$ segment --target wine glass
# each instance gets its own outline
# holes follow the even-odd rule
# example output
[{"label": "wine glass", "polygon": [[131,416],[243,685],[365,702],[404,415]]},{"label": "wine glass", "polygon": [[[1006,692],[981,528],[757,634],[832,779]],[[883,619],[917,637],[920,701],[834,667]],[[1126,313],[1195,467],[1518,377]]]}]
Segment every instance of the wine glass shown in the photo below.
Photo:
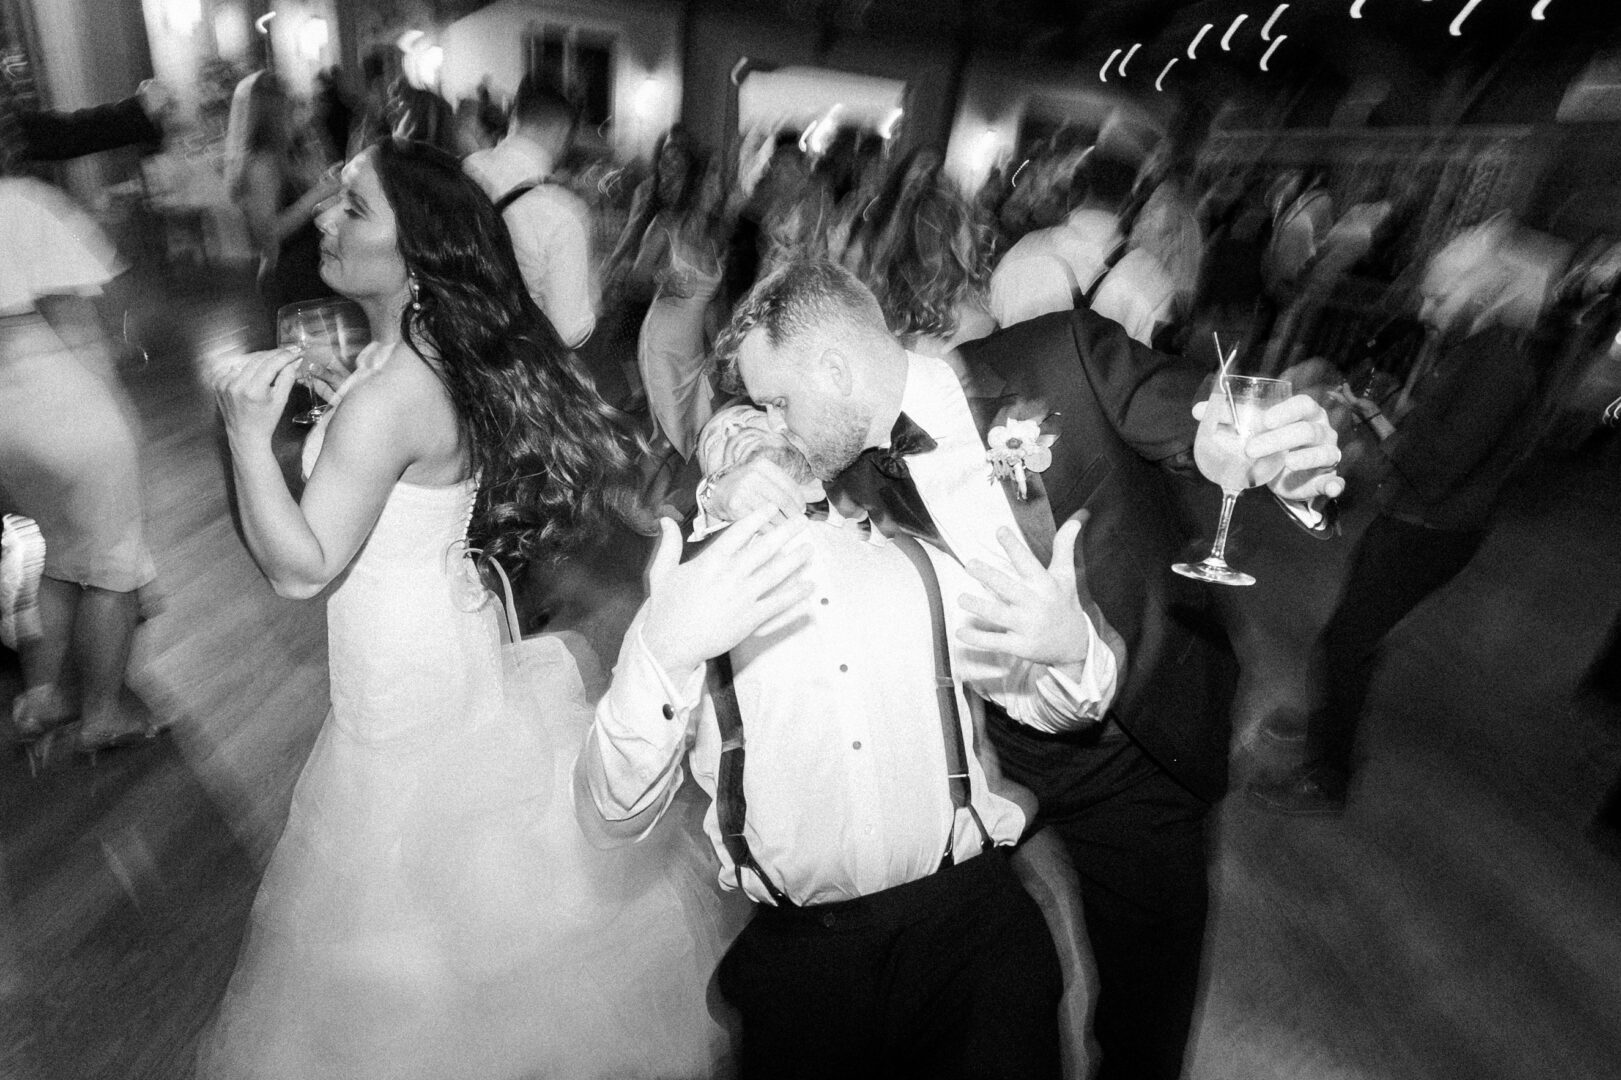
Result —
[{"label": "wine glass", "polygon": [[1256,459],[1248,458],[1243,448],[1258,429],[1261,413],[1292,396],[1292,386],[1287,380],[1218,374],[1195,439],[1194,457],[1201,474],[1222,488],[1223,500],[1218,529],[1210,554],[1199,563],[1175,563],[1171,569],[1181,575],[1211,583],[1238,586],[1254,585],[1256,578],[1230,567],[1224,559],[1230,520],[1237,497],[1244,489],[1268,483],[1284,469],[1284,451]]},{"label": "wine glass", "polygon": [[282,306],[277,313],[278,346],[300,350],[298,381],[316,397],[315,404],[291,418],[297,426],[313,426],[333,405],[313,388],[318,381],[334,388],[353,371],[360,352],[369,342],[369,330],[364,314],[357,304],[341,298],[332,297]]}]

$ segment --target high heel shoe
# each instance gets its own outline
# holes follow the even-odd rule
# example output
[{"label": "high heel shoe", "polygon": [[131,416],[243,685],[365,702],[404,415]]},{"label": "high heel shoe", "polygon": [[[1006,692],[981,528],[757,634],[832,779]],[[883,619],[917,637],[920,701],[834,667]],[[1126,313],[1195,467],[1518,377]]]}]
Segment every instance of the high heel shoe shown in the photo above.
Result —
[{"label": "high heel shoe", "polygon": [[52,751],[59,738],[76,718],[66,700],[52,683],[26,689],[15,698],[12,705],[11,722],[18,741],[22,746],[28,761],[30,776],[35,777],[49,765]]},{"label": "high heel shoe", "polygon": [[165,728],[149,724],[139,727],[108,731],[90,731],[81,723],[74,733],[73,750],[75,754],[87,757],[89,765],[95,767],[99,754],[108,751],[143,746],[153,742],[164,732]]}]

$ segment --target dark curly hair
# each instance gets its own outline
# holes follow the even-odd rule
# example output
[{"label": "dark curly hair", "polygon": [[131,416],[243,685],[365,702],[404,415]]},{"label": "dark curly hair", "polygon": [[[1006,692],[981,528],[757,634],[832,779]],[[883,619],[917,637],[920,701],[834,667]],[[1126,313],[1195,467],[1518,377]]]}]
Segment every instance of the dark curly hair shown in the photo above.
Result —
[{"label": "dark curly hair", "polygon": [[651,520],[639,500],[633,440],[623,414],[606,403],[526,290],[506,228],[490,200],[450,155],[425,144],[386,140],[376,146],[375,163],[383,191],[396,216],[399,250],[416,284],[417,309],[402,314],[403,339],[422,356],[429,357],[456,410],[479,492],[469,533],[471,542],[512,570],[562,553],[618,524],[649,533]]}]

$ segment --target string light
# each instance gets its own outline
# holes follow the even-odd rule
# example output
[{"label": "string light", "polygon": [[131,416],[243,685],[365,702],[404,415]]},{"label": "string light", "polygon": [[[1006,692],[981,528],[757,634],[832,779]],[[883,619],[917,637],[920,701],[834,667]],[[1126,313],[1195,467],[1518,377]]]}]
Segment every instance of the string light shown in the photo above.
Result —
[{"label": "string light", "polygon": [[1107,72],[1109,68],[1120,55],[1122,50],[1116,47],[1111,53],[1100,70],[1099,75],[1100,81],[1107,83]]},{"label": "string light", "polygon": [[1236,16],[1236,17],[1223,36],[1220,43],[1223,51],[1230,51],[1231,38],[1240,25],[1247,19],[1247,14],[1242,13]]},{"label": "string light", "polygon": [[1449,34],[1455,37],[1460,36],[1463,23],[1482,0],[1467,0],[1465,5],[1454,19],[1449,28]]},{"label": "string light", "polygon": [[1264,41],[1270,40],[1271,31],[1276,22],[1283,13],[1289,7],[1289,3],[1282,3],[1276,8],[1262,28],[1260,37]]},{"label": "string light", "polygon": [[1269,69],[1268,64],[1271,57],[1282,43],[1287,39],[1287,35],[1280,35],[1273,40],[1261,59],[1260,64],[1260,70],[1266,73]]},{"label": "string light", "polygon": [[1119,73],[1121,77],[1125,77],[1127,73],[1127,65],[1132,58],[1141,47],[1141,42],[1133,44],[1119,64]]},{"label": "string light", "polygon": [[1195,35],[1188,47],[1187,56],[1190,60],[1196,59],[1195,51],[1205,35],[1213,28],[1213,24],[1206,22]]},{"label": "string light", "polygon": [[1178,61],[1178,57],[1172,57],[1167,63],[1162,71],[1156,80],[1155,87],[1156,91],[1163,92],[1163,81],[1165,76]]}]

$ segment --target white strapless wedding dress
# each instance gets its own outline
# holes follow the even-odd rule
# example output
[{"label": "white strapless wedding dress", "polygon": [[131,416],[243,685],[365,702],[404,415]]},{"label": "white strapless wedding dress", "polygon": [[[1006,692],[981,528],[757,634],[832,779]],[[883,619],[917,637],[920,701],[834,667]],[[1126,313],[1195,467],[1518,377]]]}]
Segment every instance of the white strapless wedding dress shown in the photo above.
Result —
[{"label": "white strapless wedding dress", "polygon": [[[370,537],[328,600],[331,709],[297,784],[287,824],[261,884],[235,974],[199,1053],[202,1077],[302,1080],[707,1077],[729,1071],[728,1037],[707,1011],[706,989],[714,967],[748,912],[721,899],[696,801],[636,848],[601,851],[587,844],[574,818],[570,777],[603,677],[593,661],[578,662],[561,636],[547,635],[502,647],[497,608],[462,555],[475,487],[468,482],[445,488],[396,485]],[[305,466],[318,454],[324,425],[312,433]]]}]

